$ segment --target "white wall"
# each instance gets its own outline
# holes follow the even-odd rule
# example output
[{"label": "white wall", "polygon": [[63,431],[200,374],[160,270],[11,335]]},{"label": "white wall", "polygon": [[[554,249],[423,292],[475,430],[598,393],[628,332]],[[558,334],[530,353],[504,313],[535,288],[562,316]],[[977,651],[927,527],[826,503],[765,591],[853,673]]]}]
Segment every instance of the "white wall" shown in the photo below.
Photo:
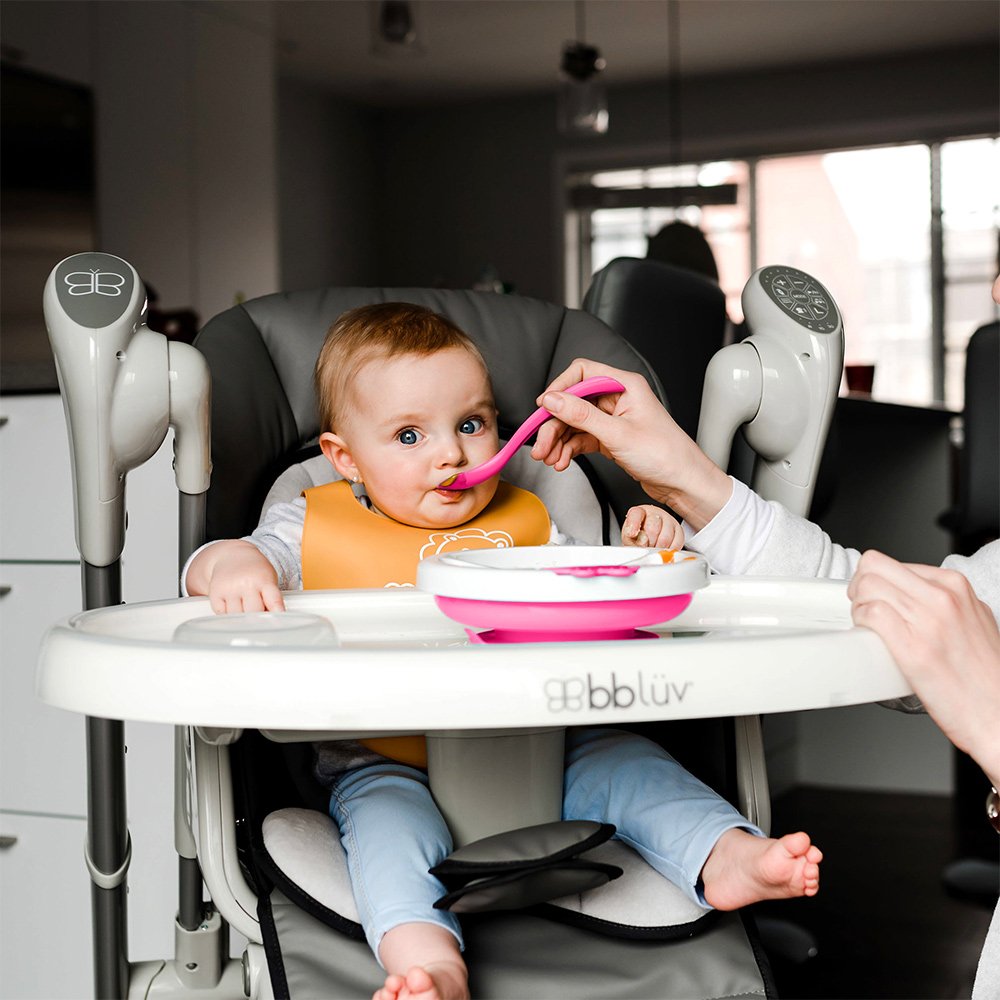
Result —
[{"label": "white wall", "polygon": [[249,3],[201,4],[106,2],[96,5],[95,101],[97,114],[99,231],[104,248],[128,258],[156,288],[165,307],[190,304],[204,321],[238,300],[279,290],[274,56],[270,5]]},{"label": "white wall", "polygon": [[3,5],[3,45],[19,53],[18,65],[92,86],[95,100],[99,248],[126,258],[158,292],[162,308],[192,306],[204,320],[232,305],[237,296],[250,297],[279,290],[275,67],[271,5],[230,0],[208,4],[179,3],[168,0],[39,3],[10,0]]}]

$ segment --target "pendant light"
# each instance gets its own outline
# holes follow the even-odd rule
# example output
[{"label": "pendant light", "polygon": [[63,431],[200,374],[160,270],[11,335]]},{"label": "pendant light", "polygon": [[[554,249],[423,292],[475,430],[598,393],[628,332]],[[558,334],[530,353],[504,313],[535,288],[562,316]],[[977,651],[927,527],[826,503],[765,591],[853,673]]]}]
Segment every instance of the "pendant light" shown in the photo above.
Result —
[{"label": "pendant light", "polygon": [[575,0],[576,40],[564,44],[560,65],[562,77],[558,98],[558,122],[560,131],[566,135],[598,135],[606,133],[608,128],[607,94],[600,75],[606,64],[598,49],[585,41],[585,0]]}]

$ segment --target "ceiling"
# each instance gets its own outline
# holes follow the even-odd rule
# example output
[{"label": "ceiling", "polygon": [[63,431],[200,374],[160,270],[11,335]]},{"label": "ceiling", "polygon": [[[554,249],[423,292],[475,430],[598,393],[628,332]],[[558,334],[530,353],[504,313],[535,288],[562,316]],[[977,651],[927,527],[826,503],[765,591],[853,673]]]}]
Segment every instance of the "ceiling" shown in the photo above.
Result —
[{"label": "ceiling", "polygon": [[[599,48],[607,63],[603,79],[608,86],[662,79],[672,70],[687,76],[805,65],[978,44],[1000,44],[1000,5],[994,0],[584,0],[584,39]],[[274,7],[281,74],[324,87],[333,93],[370,105],[389,106],[464,100],[542,91],[556,86],[562,45],[576,38],[581,4],[573,0],[411,0],[420,52],[389,55],[373,52],[377,0],[276,0]],[[671,20],[678,21],[679,65],[669,66]]]}]

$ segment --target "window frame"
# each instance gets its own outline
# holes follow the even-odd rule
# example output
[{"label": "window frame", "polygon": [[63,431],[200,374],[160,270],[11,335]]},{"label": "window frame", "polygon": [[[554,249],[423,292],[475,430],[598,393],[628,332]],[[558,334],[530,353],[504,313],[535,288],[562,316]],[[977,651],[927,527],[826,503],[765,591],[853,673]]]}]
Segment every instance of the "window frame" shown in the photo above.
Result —
[{"label": "window frame", "polygon": [[[680,166],[693,166],[723,160],[745,163],[748,174],[748,253],[751,275],[759,268],[759,235],[760,231],[757,172],[762,163],[786,158],[909,146],[924,146],[929,152],[928,186],[930,215],[928,258],[930,289],[930,322],[931,398],[926,405],[940,404],[944,400],[948,346],[946,342],[946,304],[949,281],[945,256],[945,234],[941,161],[942,147],[950,143],[986,139],[1000,142],[1000,133],[976,133],[878,144],[858,144],[746,156],[728,156],[718,150],[712,154],[686,158]],[[582,178],[588,175],[628,170],[649,171],[667,164],[667,159],[647,150],[640,156],[617,155],[608,163],[570,166],[569,162],[562,162],[559,173],[564,251],[563,286],[566,304],[578,308],[591,279],[593,229],[590,217],[595,207],[575,207],[570,191],[571,185],[579,190]],[[644,183],[627,189],[653,191],[668,189],[671,185],[652,186]],[[994,228],[997,234],[996,270],[1000,272],[1000,223],[999,219]],[[669,200],[666,195],[654,196],[654,202]],[[577,196],[579,203],[587,200]]]}]

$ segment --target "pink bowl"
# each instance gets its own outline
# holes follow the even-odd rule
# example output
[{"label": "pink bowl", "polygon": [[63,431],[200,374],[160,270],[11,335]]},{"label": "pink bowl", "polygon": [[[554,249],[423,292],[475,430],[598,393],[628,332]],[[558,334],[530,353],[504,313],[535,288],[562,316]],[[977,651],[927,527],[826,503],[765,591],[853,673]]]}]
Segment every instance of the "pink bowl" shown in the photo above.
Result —
[{"label": "pink bowl", "polygon": [[605,601],[553,602],[520,602],[471,599],[436,596],[435,601],[442,612],[452,619],[466,626],[493,630],[493,641],[585,641],[634,638],[639,627],[667,621],[684,611],[691,602],[693,595],[689,593],[647,598]]}]

